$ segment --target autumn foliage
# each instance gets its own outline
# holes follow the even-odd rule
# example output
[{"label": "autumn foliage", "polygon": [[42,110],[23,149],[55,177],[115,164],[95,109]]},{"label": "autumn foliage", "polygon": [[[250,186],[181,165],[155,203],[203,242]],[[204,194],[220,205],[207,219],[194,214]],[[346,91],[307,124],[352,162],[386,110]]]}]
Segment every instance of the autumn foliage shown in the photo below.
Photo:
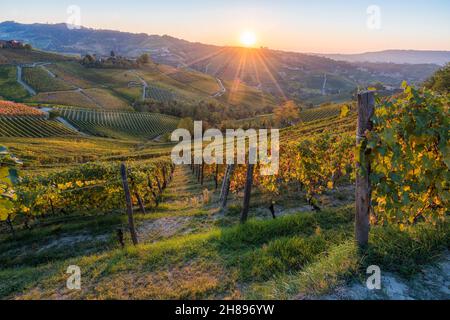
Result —
[{"label": "autumn foliage", "polygon": [[24,104],[16,103],[8,101],[0,101],[0,116],[37,116],[39,117],[45,115],[40,111],[35,109]]}]

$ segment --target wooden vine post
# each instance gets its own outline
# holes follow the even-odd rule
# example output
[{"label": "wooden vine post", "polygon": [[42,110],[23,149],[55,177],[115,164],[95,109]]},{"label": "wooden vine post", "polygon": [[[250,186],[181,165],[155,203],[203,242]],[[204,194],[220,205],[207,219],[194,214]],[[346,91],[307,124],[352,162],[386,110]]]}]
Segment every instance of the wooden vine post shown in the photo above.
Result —
[{"label": "wooden vine post", "polygon": [[133,208],[131,198],[130,191],[128,183],[127,171],[126,167],[124,163],[122,163],[121,168],[121,174],[126,201],[128,218],[130,232],[132,241],[135,246],[139,243],[135,227],[133,215]]},{"label": "wooden vine post", "polygon": [[220,165],[216,164],[215,169],[214,181],[215,183],[215,190],[218,190],[218,182],[219,166]]},{"label": "wooden vine post", "polygon": [[229,168],[228,164],[225,168],[224,178],[223,179],[222,183],[220,196],[219,201],[221,202],[223,201],[223,197],[225,188],[226,180]]},{"label": "wooden vine post", "polygon": [[204,174],[205,166],[204,162],[201,166],[200,181],[202,187],[204,184]]},{"label": "wooden vine post", "polygon": [[244,198],[243,209],[241,215],[241,222],[242,224],[246,222],[248,218],[249,209],[251,194],[253,181],[253,177],[254,169],[255,165],[250,163],[248,165],[246,179],[245,189],[244,194]]},{"label": "wooden vine post", "polygon": [[231,178],[234,172],[235,166],[234,164],[227,166],[226,175],[224,179],[223,188],[221,194],[221,209],[225,209],[227,205],[231,182]]},{"label": "wooden vine post", "polygon": [[370,225],[371,191],[370,176],[371,166],[366,154],[367,132],[373,130],[373,125],[371,119],[374,114],[375,106],[375,99],[374,92],[363,92],[358,95],[358,114],[357,141],[357,149],[360,153],[359,158],[356,162],[356,206],[355,229],[355,238],[357,243],[360,248],[364,248],[368,245]]},{"label": "wooden vine post", "polygon": [[130,178],[133,191],[138,202],[138,203],[141,213],[146,214],[145,206],[143,200],[138,192],[138,190],[134,180],[132,176]]}]

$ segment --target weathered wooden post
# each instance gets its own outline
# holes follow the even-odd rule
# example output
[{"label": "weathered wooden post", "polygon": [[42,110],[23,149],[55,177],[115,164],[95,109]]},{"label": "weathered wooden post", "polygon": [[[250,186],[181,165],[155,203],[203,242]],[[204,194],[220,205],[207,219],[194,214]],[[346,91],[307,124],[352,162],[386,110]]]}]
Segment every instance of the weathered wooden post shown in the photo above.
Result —
[{"label": "weathered wooden post", "polygon": [[272,201],[270,206],[269,209],[272,215],[273,219],[276,219],[275,203],[276,202]]},{"label": "weathered wooden post", "polygon": [[138,245],[138,239],[135,227],[133,215],[133,209],[128,181],[127,172],[126,167],[124,163],[122,163],[121,168],[121,174],[126,201],[128,218],[129,226],[131,237],[132,240],[134,245]]},{"label": "weathered wooden post", "polygon": [[234,172],[235,166],[234,164],[230,165],[229,165],[227,170],[225,180],[224,178],[224,183],[223,187],[224,187],[222,195],[222,201],[221,208],[224,209],[225,209],[227,205],[229,192],[230,190],[231,178]]},{"label": "weathered wooden post", "polygon": [[249,163],[248,165],[246,179],[245,189],[244,194],[244,198],[243,209],[241,215],[241,223],[245,223],[247,221],[248,217],[250,201],[253,181],[254,166],[254,164]]},{"label": "weathered wooden post", "polygon": [[137,199],[138,203],[141,213],[145,215],[146,213],[145,206],[143,200],[139,194],[136,188],[135,190],[135,196]]},{"label": "weathered wooden post", "polygon": [[217,164],[216,163],[215,170],[214,180],[215,184],[215,190],[218,190],[218,179],[219,169],[219,165]]},{"label": "weathered wooden post", "polygon": [[372,130],[373,126],[371,119],[374,114],[375,106],[375,99],[374,92],[364,92],[359,94],[358,95],[358,114],[357,141],[357,149],[360,153],[359,158],[356,162],[356,206],[355,229],[355,238],[358,245],[362,248],[366,247],[368,245],[370,225],[371,190],[370,179],[370,163],[365,153],[366,152],[367,132]]},{"label": "weathered wooden post", "polygon": [[226,179],[228,173],[229,167],[230,166],[226,165],[225,170],[224,177],[222,183],[220,196],[219,201],[221,202],[223,201],[223,197],[225,189]]},{"label": "weathered wooden post", "polygon": [[130,176],[131,183],[133,191],[138,202],[139,207],[142,214],[146,214],[145,206],[143,200],[140,195],[138,191],[137,187],[134,180],[132,176]]},{"label": "weathered wooden post", "polygon": [[162,187],[164,191],[167,187],[168,181],[166,172],[166,168],[164,167],[162,169],[163,181],[163,185]]},{"label": "weathered wooden post", "polygon": [[121,228],[120,228],[116,230],[119,243],[123,249],[125,247],[124,236],[123,232]]},{"label": "weathered wooden post", "polygon": [[205,166],[204,162],[201,166],[200,181],[202,187],[204,184],[204,166]]}]

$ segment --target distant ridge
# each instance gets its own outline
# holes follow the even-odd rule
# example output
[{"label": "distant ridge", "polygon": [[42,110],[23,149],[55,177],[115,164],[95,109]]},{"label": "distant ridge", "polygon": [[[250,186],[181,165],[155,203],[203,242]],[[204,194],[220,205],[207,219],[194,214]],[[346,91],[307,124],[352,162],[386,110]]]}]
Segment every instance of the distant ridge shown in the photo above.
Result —
[{"label": "distant ridge", "polygon": [[[245,100],[235,95],[234,105],[245,103],[261,98],[261,91],[279,100],[293,99],[303,103],[321,104],[330,100],[339,101],[350,99],[357,87],[364,87],[380,82],[393,87],[399,87],[404,80],[412,84],[420,84],[432,75],[441,65],[450,60],[450,53],[403,51],[388,51],[363,55],[362,60],[374,60],[381,63],[335,61],[348,59],[347,55],[335,55],[331,57],[263,48],[243,48],[228,46],[217,46],[191,42],[166,35],[153,35],[84,28],[71,30],[64,24],[22,24],[14,22],[2,22],[0,26],[0,39],[9,40],[20,40],[42,50],[66,54],[95,54],[99,56],[110,56],[112,51],[117,55],[129,57],[137,57],[144,53],[149,54],[155,63],[175,67],[170,69],[171,77],[176,81],[188,83],[189,79],[183,78],[176,69],[194,70],[215,77],[214,87],[219,80],[226,86],[233,82],[232,86],[227,88],[228,93],[237,84],[242,83],[247,86],[247,92],[251,92]],[[266,104],[266,96],[260,103],[263,108]],[[395,61],[399,63],[385,63]]]},{"label": "distant ridge", "polygon": [[316,54],[316,55],[340,61],[353,62],[389,63],[404,64],[404,63],[411,64],[432,64],[443,65],[450,62],[450,51],[438,51],[416,50],[384,50],[386,51],[374,52],[370,52],[358,54]]},{"label": "distant ridge", "polygon": [[[39,49],[63,53],[74,53],[79,54],[92,53],[108,55],[112,49],[118,54],[129,56],[137,56],[145,52],[151,52],[156,59],[161,58],[161,62],[175,64],[184,62],[187,56],[199,56],[215,51],[221,47],[195,42],[191,42],[166,35],[150,35],[143,33],[133,33],[109,30],[95,29],[83,27],[77,30],[69,30],[65,23],[51,24],[34,23],[30,24],[23,24],[12,21],[0,22],[0,39],[7,40],[22,40]],[[450,61],[450,51],[391,50],[354,54],[310,54],[316,56],[329,58],[334,60],[358,63],[362,62],[408,64],[432,64],[443,65]]]}]

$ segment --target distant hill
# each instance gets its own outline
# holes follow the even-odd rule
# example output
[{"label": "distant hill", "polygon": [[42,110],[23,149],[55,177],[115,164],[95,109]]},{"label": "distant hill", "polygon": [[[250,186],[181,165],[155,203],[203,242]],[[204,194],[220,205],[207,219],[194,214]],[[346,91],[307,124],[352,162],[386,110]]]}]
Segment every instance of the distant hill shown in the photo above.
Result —
[{"label": "distant hill", "polygon": [[42,50],[83,55],[89,53],[104,55],[109,55],[112,49],[116,54],[131,57],[136,57],[145,52],[150,52],[152,56],[157,62],[175,64],[183,63],[188,57],[192,58],[198,55],[202,55],[205,50],[209,52],[216,49],[214,46],[193,43],[168,36],[138,34],[116,31],[85,28],[70,30],[64,23],[58,24],[24,24],[9,21],[0,23],[0,39],[7,40],[20,40]]},{"label": "distant hill", "polygon": [[[112,50],[118,55],[135,57],[148,52],[156,63],[173,66],[178,69],[193,70],[215,77],[222,81],[226,94],[217,99],[233,105],[241,105],[246,103],[266,105],[265,92],[279,99],[292,99],[301,103],[316,104],[331,101],[338,102],[350,99],[357,87],[365,87],[378,81],[395,87],[399,86],[404,79],[413,84],[421,83],[433,74],[440,66],[426,62],[419,64],[404,64],[410,60],[399,57],[395,60],[403,64],[388,64],[380,58],[381,63],[361,63],[357,60],[350,62],[333,60],[341,56],[326,57],[310,54],[263,49],[247,49],[235,47],[223,47],[191,42],[168,36],[137,34],[115,31],[84,28],[70,31],[65,24],[22,24],[14,22],[2,22],[0,26],[0,39],[9,40],[20,40],[42,50],[82,55],[86,54],[109,55]],[[445,61],[445,57],[431,61],[441,64]],[[247,86],[243,95],[241,91],[242,84]],[[343,55],[341,60],[348,56]]]},{"label": "distant hill", "polygon": [[385,50],[387,51],[374,52],[370,52],[359,54],[324,54],[326,55],[318,54],[318,55],[339,61],[356,62],[388,63],[405,64],[432,64],[443,65],[450,62],[450,51],[429,51],[407,50]]}]

